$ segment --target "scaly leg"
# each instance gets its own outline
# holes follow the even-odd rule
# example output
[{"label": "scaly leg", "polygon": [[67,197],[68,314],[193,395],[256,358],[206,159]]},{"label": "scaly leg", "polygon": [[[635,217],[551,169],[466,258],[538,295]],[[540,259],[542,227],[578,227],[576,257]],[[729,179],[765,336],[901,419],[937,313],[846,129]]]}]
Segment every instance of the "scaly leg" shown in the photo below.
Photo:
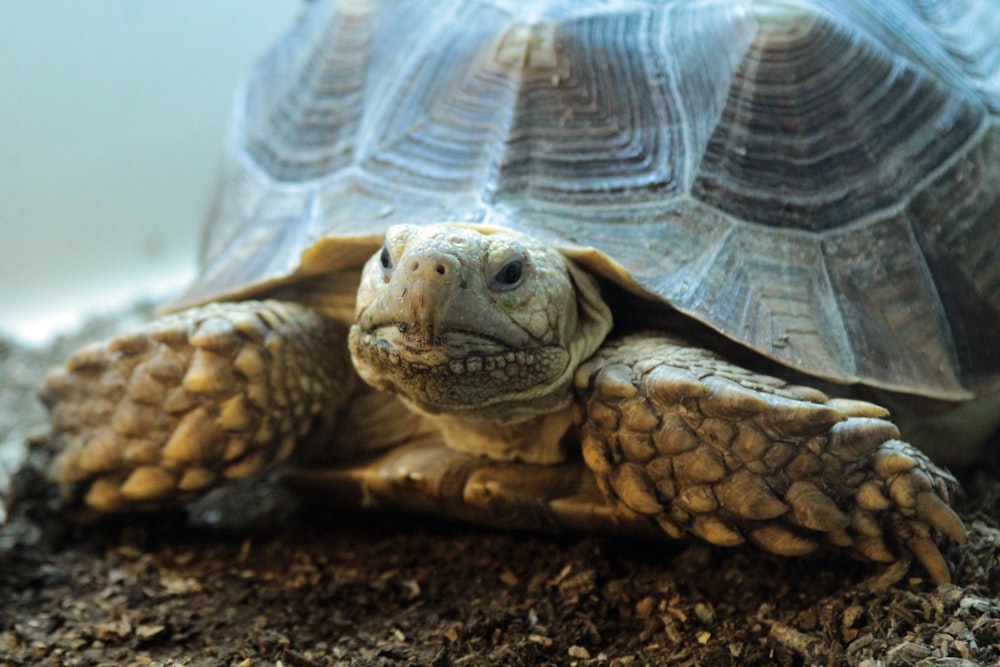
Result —
[{"label": "scaly leg", "polygon": [[278,301],[251,301],[205,305],[161,318],[137,330],[76,352],[63,367],[50,370],[40,394],[51,413],[53,437],[60,450],[50,471],[57,483],[82,495],[88,507],[105,512],[157,506],[189,500],[220,481],[250,474],[287,457],[297,442],[313,430],[329,427],[336,411],[353,390],[356,380],[347,352],[346,327],[306,307]]},{"label": "scaly leg", "polygon": [[886,541],[887,536],[914,552],[936,582],[947,582],[951,575],[932,538],[933,528],[962,543],[967,539],[965,527],[948,505],[949,489],[956,485],[955,479],[914,448],[897,439],[900,434],[881,407],[860,401],[827,398],[822,392],[747,371],[682,340],[643,333],[608,344],[578,370],[574,381],[581,398],[578,419],[584,457],[607,497],[625,513],[649,516],[674,538],[691,533],[715,545],[734,546],[748,541],[770,552],[790,556],[805,555],[825,543],[850,550],[868,560],[887,562],[897,559]]}]

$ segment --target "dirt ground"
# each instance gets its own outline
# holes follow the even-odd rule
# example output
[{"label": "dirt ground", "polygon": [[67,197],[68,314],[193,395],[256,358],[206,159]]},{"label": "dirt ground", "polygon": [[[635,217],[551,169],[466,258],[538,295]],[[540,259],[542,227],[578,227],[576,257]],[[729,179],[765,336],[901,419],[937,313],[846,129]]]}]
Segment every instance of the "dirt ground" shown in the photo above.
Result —
[{"label": "dirt ground", "polygon": [[[966,472],[960,510],[971,531],[971,544],[946,548],[956,584],[934,587],[916,566],[872,566],[829,555],[800,560],[779,559],[748,549],[722,550],[696,544],[621,542],[570,535],[553,536],[510,533],[405,517],[346,515],[325,508],[301,507],[278,486],[259,480],[203,500],[185,512],[114,519],[83,525],[68,522],[57,511],[45,485],[29,474],[17,479],[25,496],[0,531],[0,665],[200,665],[305,667],[335,665],[836,665],[948,667],[1000,664],[1000,464],[991,459]],[[0,449],[43,431],[44,415],[32,396],[44,368],[115,322],[96,321],[76,339],[61,340],[46,350],[28,350],[0,340]]]}]

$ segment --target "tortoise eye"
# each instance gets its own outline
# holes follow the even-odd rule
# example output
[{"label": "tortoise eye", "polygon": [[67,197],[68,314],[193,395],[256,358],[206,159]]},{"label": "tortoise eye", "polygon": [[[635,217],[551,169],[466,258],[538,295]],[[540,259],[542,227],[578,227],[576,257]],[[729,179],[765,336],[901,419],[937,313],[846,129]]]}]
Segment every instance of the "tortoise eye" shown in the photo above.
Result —
[{"label": "tortoise eye", "polygon": [[493,279],[493,289],[500,291],[504,291],[514,289],[523,282],[524,276],[525,263],[523,258],[519,257],[506,263],[498,270]]},{"label": "tortoise eye", "polygon": [[383,245],[379,259],[381,268],[386,276],[390,274],[393,268],[392,258],[387,245]]}]

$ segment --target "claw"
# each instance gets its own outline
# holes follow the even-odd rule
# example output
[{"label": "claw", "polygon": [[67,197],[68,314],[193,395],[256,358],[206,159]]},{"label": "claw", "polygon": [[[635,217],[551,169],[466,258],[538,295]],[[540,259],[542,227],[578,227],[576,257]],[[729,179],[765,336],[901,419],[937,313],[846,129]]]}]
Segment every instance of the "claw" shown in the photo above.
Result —
[{"label": "claw", "polygon": [[934,492],[926,491],[918,495],[916,501],[916,516],[926,522],[942,533],[956,542],[963,544],[968,543],[968,532],[962,521],[954,511]]},{"label": "claw", "polygon": [[855,540],[853,547],[854,550],[872,562],[883,563],[891,563],[897,561],[897,556],[890,551],[881,537],[868,537]]},{"label": "claw", "polygon": [[906,545],[917,558],[929,574],[932,581],[936,584],[950,583],[951,577],[948,566],[937,547],[929,537],[922,535],[915,535],[906,541]]},{"label": "claw", "polygon": [[804,556],[813,552],[818,546],[817,542],[802,536],[777,524],[768,524],[750,531],[750,538],[758,546],[774,554],[782,556]]},{"label": "claw", "polygon": [[864,401],[851,399],[835,398],[827,400],[827,405],[842,412],[849,417],[863,417],[870,418],[885,419],[889,417],[889,411],[881,406]]}]

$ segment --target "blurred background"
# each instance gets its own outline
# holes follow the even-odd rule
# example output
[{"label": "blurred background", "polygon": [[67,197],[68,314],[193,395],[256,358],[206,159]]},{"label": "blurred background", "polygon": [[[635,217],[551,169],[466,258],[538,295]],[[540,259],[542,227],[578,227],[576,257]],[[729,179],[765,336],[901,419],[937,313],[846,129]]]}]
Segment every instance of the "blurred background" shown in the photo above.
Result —
[{"label": "blurred background", "polygon": [[70,329],[87,314],[107,312],[142,296],[166,297],[192,278],[198,230],[210,196],[235,88],[255,58],[294,20],[302,0],[122,0],[33,0],[0,2],[0,333],[38,344],[57,331]]}]

